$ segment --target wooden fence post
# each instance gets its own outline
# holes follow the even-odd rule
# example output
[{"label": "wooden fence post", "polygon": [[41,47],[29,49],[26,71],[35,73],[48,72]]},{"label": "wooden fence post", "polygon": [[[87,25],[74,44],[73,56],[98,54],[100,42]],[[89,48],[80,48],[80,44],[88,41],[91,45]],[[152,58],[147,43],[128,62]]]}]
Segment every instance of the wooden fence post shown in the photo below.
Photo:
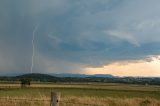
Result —
[{"label": "wooden fence post", "polygon": [[49,106],[59,106],[60,98],[60,93],[58,92],[51,92],[51,105]]}]

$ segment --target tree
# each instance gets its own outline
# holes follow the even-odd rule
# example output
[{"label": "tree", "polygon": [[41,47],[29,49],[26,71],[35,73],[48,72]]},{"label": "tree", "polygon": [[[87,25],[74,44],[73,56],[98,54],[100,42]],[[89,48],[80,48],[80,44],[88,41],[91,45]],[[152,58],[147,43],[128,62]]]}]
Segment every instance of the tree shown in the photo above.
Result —
[{"label": "tree", "polygon": [[21,81],[21,85],[22,89],[24,87],[30,86],[31,82],[30,84],[31,80],[32,79],[24,78],[19,81]]}]

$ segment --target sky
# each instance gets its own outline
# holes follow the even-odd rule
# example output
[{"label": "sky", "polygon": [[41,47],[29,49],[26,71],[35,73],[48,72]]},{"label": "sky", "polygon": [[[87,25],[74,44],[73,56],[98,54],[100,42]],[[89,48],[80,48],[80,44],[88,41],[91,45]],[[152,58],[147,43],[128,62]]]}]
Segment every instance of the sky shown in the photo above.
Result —
[{"label": "sky", "polygon": [[[31,73],[31,66],[33,65],[32,73],[70,73],[93,74],[110,74],[118,76],[160,76],[160,11],[160,0],[0,0],[0,75],[5,75],[19,73]],[[33,40],[34,35],[34,50],[33,63],[32,65],[33,46],[32,44]]]}]

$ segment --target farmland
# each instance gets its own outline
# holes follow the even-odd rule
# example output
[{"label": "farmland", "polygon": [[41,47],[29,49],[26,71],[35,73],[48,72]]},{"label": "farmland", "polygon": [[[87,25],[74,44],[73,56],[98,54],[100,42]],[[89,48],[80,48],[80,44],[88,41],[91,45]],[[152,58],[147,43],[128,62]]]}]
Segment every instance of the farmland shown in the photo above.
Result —
[{"label": "farmland", "polygon": [[[60,106],[81,106],[85,105],[110,106],[160,106],[160,86],[156,86],[150,85],[146,86],[142,85],[134,85],[122,84],[118,84],[110,83],[112,84],[100,83],[71,83],[73,84],[67,83],[32,83],[30,87],[26,88],[20,88],[20,84],[16,83],[17,84],[0,84],[0,106],[21,106],[23,103],[23,106],[49,106],[50,104],[50,94],[52,91],[55,92],[60,92],[61,94],[61,99]],[[42,100],[40,101],[33,101],[35,100]]]}]

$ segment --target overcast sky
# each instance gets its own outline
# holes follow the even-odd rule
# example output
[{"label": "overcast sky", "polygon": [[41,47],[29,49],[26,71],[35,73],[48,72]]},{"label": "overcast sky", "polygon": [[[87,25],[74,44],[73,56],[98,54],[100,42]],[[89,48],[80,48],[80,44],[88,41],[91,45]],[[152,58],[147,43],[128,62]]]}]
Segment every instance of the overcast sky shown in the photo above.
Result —
[{"label": "overcast sky", "polygon": [[[157,63],[159,63],[160,47],[160,0],[0,0],[0,74],[26,73],[30,73],[32,50],[32,43],[33,33],[35,36],[34,45],[35,47],[33,72],[36,73],[40,72],[45,73],[83,73],[92,74],[99,73],[119,75],[133,75],[131,74],[125,74],[125,72],[120,73],[119,68],[114,69],[119,66],[126,67],[130,67],[126,71],[130,73],[130,69],[134,69],[136,67],[134,73],[142,71],[143,72],[137,75],[143,75],[145,71],[144,67],[148,64],[156,61],[155,65],[152,66],[148,74],[146,70],[146,77],[148,75],[160,76],[160,67]],[[112,73],[112,69],[117,71]],[[142,64],[145,64],[142,70]],[[107,68],[108,66],[112,66],[112,68]]]}]

